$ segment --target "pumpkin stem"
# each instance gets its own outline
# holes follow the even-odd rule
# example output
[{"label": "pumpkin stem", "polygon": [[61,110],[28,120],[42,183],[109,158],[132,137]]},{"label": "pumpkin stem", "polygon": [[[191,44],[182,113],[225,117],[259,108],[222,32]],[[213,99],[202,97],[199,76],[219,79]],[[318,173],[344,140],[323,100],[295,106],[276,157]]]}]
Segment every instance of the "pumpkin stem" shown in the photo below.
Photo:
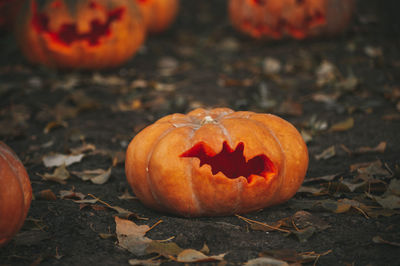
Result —
[{"label": "pumpkin stem", "polygon": [[201,125],[210,124],[212,123],[213,124],[217,123],[216,120],[215,120],[210,116],[206,115],[208,116],[205,116],[201,122]]}]

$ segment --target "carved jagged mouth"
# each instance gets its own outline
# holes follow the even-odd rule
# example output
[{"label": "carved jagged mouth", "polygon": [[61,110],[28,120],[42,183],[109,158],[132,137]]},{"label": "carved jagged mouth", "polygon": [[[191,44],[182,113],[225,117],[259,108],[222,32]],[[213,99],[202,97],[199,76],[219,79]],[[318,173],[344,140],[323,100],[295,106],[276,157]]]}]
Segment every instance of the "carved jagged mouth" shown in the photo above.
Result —
[{"label": "carved jagged mouth", "polygon": [[[32,7],[33,12],[32,25],[35,30],[39,33],[46,33],[50,37],[53,42],[61,44],[66,46],[70,46],[73,42],[86,40],[90,46],[95,46],[100,44],[100,37],[107,36],[111,35],[111,31],[110,24],[121,19],[126,9],[122,7],[107,11],[103,11],[107,13],[107,20],[104,22],[102,22],[98,19],[93,19],[90,23],[90,30],[84,33],[78,32],[78,29],[76,23],[66,23],[61,26],[57,31],[51,31],[49,28],[49,21],[51,18],[46,14],[37,12],[37,5],[35,2]],[[92,1],[88,8],[95,9],[100,7]]]},{"label": "carved jagged mouth", "polygon": [[275,167],[269,158],[263,154],[258,155],[248,160],[245,158],[243,153],[244,149],[244,142],[239,142],[234,151],[225,140],[222,150],[218,154],[209,146],[205,142],[200,142],[194,145],[192,148],[180,155],[180,157],[194,157],[200,159],[200,167],[205,164],[210,165],[213,176],[219,172],[223,173],[227,177],[233,179],[243,176],[249,179],[252,175],[256,175],[266,177],[277,172],[276,171]]}]

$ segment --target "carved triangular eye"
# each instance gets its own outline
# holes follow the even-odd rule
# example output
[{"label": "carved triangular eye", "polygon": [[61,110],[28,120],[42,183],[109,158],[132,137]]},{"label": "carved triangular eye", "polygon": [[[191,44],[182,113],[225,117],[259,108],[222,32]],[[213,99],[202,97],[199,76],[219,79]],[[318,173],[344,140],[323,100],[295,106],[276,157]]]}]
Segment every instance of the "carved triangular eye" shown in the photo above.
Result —
[{"label": "carved triangular eye", "polygon": [[261,154],[249,159],[245,158],[243,153],[245,146],[243,142],[238,143],[235,149],[232,149],[226,141],[224,141],[222,150],[218,154],[204,142],[200,142],[196,144],[190,149],[182,154],[181,157],[194,157],[200,159],[200,166],[207,164],[211,166],[211,169],[213,176],[219,172],[223,173],[227,177],[233,179],[242,176],[248,178],[252,175],[264,176],[265,178],[268,174],[276,172],[274,165],[266,155]]}]

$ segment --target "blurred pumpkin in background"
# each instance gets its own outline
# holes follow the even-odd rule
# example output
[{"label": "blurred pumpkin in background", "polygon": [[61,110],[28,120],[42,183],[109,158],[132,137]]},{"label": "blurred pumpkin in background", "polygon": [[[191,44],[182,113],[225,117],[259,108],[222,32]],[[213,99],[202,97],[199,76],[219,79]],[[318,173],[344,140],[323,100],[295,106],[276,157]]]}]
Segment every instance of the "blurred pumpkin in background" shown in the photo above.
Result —
[{"label": "blurred pumpkin in background", "polygon": [[344,31],[350,20],[355,6],[355,0],[229,0],[229,11],[231,23],[239,30],[255,38],[259,38],[263,37],[277,39],[288,36],[298,39],[323,35],[331,35]]},{"label": "blurred pumpkin in background", "polygon": [[21,9],[19,15],[19,20],[16,24],[16,36],[23,53],[31,62],[43,64],[49,67],[83,69],[97,69],[117,66],[131,58],[145,40],[145,25],[140,11],[133,1],[127,0],[28,0]]},{"label": "blurred pumpkin in background", "polygon": [[178,12],[179,6],[179,0],[136,0],[143,14],[145,20],[145,24],[147,25],[148,32],[153,33],[157,33],[161,32],[165,30],[172,24],[176,17]]},{"label": "blurred pumpkin in background", "polygon": [[125,165],[127,179],[135,194],[146,206],[161,211],[186,216],[219,216],[250,212],[287,201],[294,195],[302,183],[308,166],[308,153],[307,148],[299,132],[289,122],[270,114],[259,114],[252,112],[236,112],[227,108],[218,108],[210,110],[197,109],[185,114],[172,114],[160,119],[137,134],[128,146]]},{"label": "blurred pumpkin in background", "polygon": [[0,141],[0,246],[6,244],[21,228],[26,218],[30,205],[32,197],[32,191],[29,178],[24,166],[13,151],[7,145]]}]

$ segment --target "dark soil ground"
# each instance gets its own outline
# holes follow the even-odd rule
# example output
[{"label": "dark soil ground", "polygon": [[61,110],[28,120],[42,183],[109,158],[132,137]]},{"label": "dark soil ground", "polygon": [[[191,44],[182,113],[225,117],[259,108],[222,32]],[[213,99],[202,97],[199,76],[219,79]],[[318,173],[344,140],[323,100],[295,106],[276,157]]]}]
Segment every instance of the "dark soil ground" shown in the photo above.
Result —
[{"label": "dark soil ground", "polygon": [[[129,62],[117,69],[99,72],[55,71],[28,64],[19,52],[12,36],[6,33],[1,34],[0,77],[0,138],[15,150],[27,168],[35,196],[26,221],[20,233],[6,246],[0,249],[0,265],[127,265],[130,258],[153,258],[156,254],[137,257],[117,245],[114,216],[118,213],[99,202],[92,204],[81,204],[61,197],[60,190],[70,190],[93,195],[110,204],[130,211],[148,220],[129,219],[139,224],[151,225],[163,221],[145,235],[154,240],[170,239],[182,248],[199,250],[206,244],[211,255],[226,253],[223,264],[238,265],[267,254],[291,263],[326,265],[400,265],[399,199],[400,157],[400,36],[397,1],[359,0],[358,9],[347,33],[333,38],[300,41],[288,40],[269,42],[253,40],[235,31],[229,24],[224,1],[203,1],[185,0],[182,5],[178,19],[171,29],[164,34],[149,37],[143,49]],[[212,218],[183,218],[157,212],[147,208],[135,199],[119,199],[126,191],[130,192],[124,171],[124,152],[129,142],[139,130],[165,115],[177,112],[187,112],[197,107],[218,107],[275,113],[293,123],[306,137],[311,159],[303,190],[287,203],[243,216],[256,221],[278,226],[277,221],[288,218],[281,228],[291,231],[290,235],[245,221],[236,216]],[[68,166],[71,177],[63,184],[41,178],[46,173],[52,173],[54,169],[45,167],[41,158],[55,152],[64,154],[85,153],[81,162]],[[81,180],[71,171],[111,168],[111,178],[103,185]],[[41,192],[49,189],[56,196],[53,200]],[[308,221],[307,226],[293,218],[294,214]],[[268,62],[281,67],[279,71],[273,71]],[[90,143],[89,150],[73,151]],[[175,264],[171,259],[161,258],[162,263]],[[307,218],[301,210],[309,212],[314,219]],[[304,255],[309,255],[313,258],[305,263]]]}]

